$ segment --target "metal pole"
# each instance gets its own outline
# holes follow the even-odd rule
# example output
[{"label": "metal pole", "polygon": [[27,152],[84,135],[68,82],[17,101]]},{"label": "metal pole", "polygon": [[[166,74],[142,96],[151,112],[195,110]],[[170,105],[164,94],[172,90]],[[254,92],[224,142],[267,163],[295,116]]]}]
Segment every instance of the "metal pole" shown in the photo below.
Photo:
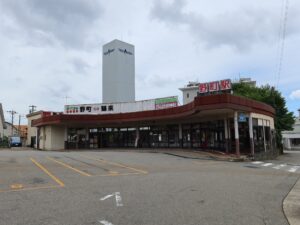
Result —
[{"label": "metal pole", "polygon": [[240,153],[239,138],[238,122],[238,113],[236,110],[234,113],[234,121],[235,135],[236,151],[237,158],[238,157],[240,157]]},{"label": "metal pole", "polygon": [[249,116],[249,135],[250,141],[251,155],[254,156],[254,147],[253,132],[253,122],[252,113],[250,113]]},{"label": "metal pole", "polygon": [[21,115],[19,115],[19,119],[18,128],[19,136],[21,137],[20,122],[21,124]]},{"label": "metal pole", "polygon": [[13,110],[9,110],[11,111],[6,111],[11,114],[11,126],[12,124],[11,132],[11,136],[13,136],[13,130],[14,126],[13,128],[14,124],[13,126],[14,118],[14,114],[18,113],[17,112]]}]

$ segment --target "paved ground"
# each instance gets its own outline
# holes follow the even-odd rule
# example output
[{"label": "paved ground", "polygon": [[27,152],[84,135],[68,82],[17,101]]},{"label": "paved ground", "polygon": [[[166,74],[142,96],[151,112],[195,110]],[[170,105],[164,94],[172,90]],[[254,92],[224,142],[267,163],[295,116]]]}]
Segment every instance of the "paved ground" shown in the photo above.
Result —
[{"label": "paved ground", "polygon": [[[0,225],[90,225],[94,224],[115,225],[172,225],[176,224],[187,225],[210,224],[208,225],[233,224],[257,225],[262,224],[283,225],[288,224],[282,210],[282,202],[285,197],[300,175],[300,169],[293,172],[283,169],[274,169],[275,165],[287,164],[285,156],[275,161],[258,163],[244,162],[240,163],[219,161],[204,159],[192,159],[157,153],[119,152],[114,151],[46,152],[36,151],[0,150]],[[267,163],[272,163],[272,165],[262,166]],[[293,158],[295,165],[297,160]],[[298,157],[300,163],[300,153]]]}]

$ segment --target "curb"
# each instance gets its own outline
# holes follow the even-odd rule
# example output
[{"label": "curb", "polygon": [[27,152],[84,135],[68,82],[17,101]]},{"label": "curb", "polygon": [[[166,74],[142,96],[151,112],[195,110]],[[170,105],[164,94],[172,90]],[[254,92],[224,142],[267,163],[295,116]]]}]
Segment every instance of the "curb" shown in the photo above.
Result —
[{"label": "curb", "polygon": [[162,154],[174,156],[182,158],[191,159],[209,160],[221,161],[238,162],[242,162],[247,161],[243,158],[238,158],[224,157],[208,156],[209,155],[197,157],[187,156],[179,154],[167,152],[161,152]]},{"label": "curb", "polygon": [[300,178],[298,178],[296,182],[290,191],[285,198],[283,202],[283,210],[286,217],[290,225],[299,225],[300,223],[300,203],[299,205],[300,199]]}]

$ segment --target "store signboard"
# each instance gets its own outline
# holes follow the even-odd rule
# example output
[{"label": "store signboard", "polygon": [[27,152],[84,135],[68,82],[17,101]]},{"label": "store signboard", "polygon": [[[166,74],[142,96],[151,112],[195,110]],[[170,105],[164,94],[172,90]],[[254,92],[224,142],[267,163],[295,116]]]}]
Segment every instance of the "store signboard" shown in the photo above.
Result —
[{"label": "store signboard", "polygon": [[174,97],[169,97],[165,98],[155,99],[155,107],[156,111],[158,109],[164,109],[168,108],[177,107],[178,105],[178,100],[177,96],[172,96]]},{"label": "store signboard", "polygon": [[239,113],[238,120],[240,122],[246,122],[247,120],[246,114],[244,113]]},{"label": "store signboard", "polygon": [[170,97],[162,98],[146,100],[133,102],[113,103],[92,104],[70,105],[65,105],[64,112],[66,114],[104,114],[121,113],[125,113],[142,111],[155,110],[169,108],[178,106],[178,97],[176,96],[172,96]]},{"label": "store signboard", "polygon": [[89,105],[66,105],[65,108],[64,112],[68,114],[98,114],[100,110],[99,104],[93,104]]},{"label": "store signboard", "polygon": [[199,92],[200,94],[211,93],[221,91],[221,92],[231,90],[232,88],[231,80],[230,79],[226,79],[226,80],[215,81],[206,83],[200,83],[199,86]]}]

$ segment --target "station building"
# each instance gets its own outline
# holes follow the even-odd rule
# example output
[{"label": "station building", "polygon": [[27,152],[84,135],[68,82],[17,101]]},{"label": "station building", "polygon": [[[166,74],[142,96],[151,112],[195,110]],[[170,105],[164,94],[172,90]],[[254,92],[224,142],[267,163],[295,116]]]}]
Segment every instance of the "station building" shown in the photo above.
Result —
[{"label": "station building", "polygon": [[[37,148],[45,150],[70,149],[93,149],[114,148],[193,148],[197,150],[216,150],[237,155],[244,154],[256,156],[263,155],[275,155],[275,147],[274,118],[275,110],[269,105],[242,97],[233,95],[231,91],[231,81],[227,79],[208,83],[193,84],[191,88],[185,88],[184,91],[197,88],[196,94],[187,97],[183,105],[179,105],[177,96],[138,101],[134,101],[134,92],[130,91],[127,95],[123,93],[130,87],[134,87],[134,47],[123,42],[116,40],[104,46],[103,51],[103,67],[113,67],[118,69],[108,68],[103,68],[103,75],[106,79],[103,85],[107,87],[119,87],[116,79],[122,72],[123,67],[129,77],[125,89],[120,88],[112,97],[103,96],[103,103],[95,104],[66,105],[62,113],[40,113],[38,118],[31,120],[31,125],[36,127],[36,144]],[[111,95],[111,91],[102,87],[105,93]],[[114,57],[118,60],[109,60],[105,57]],[[109,79],[111,73],[114,79]],[[128,101],[123,101],[124,95]]]}]

